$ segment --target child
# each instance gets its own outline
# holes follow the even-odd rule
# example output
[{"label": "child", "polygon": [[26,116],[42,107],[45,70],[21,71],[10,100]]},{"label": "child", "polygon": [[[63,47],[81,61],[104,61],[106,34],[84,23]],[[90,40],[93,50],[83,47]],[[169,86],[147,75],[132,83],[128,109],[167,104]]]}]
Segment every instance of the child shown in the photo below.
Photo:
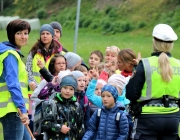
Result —
[{"label": "child", "polygon": [[[102,96],[103,105],[101,108],[101,112],[98,111],[99,109],[95,112],[94,113],[90,119],[89,124],[88,130],[83,137],[83,139],[81,140],[91,140],[96,134],[96,139],[99,139],[104,140],[102,139],[111,140],[126,140],[128,136],[128,128],[129,130],[128,120],[125,114],[122,110],[123,110],[123,108],[120,103],[116,102],[118,97],[118,90],[114,86],[107,84],[102,89],[102,93],[101,98]],[[117,122],[116,118],[118,117],[117,113],[120,112],[119,121]],[[101,113],[99,116],[98,113]]]},{"label": "child", "polygon": [[83,110],[84,114],[84,120],[85,128],[87,131],[88,125],[88,124],[90,117],[90,110],[88,98],[86,96],[84,91],[85,89],[85,77],[83,73],[79,71],[74,71],[69,74],[72,74],[76,79],[78,84],[77,88],[75,92],[75,97],[76,95],[77,100],[80,104]]},{"label": "child", "polygon": [[[63,77],[61,82],[60,85],[61,93],[57,93],[54,100],[57,108],[57,115],[53,116],[51,116],[50,112],[48,115],[50,116],[43,118],[44,120],[41,125],[44,132],[46,132],[47,136],[46,140],[47,139],[56,140],[78,140],[82,139],[83,133],[84,133],[83,122],[83,112],[75,96],[74,97],[74,93],[77,87],[78,86],[77,81],[72,75],[68,75],[64,77]],[[48,109],[51,113],[51,110],[53,110],[49,104],[46,109],[46,112]],[[55,120],[51,120],[51,118],[55,118]]]},{"label": "child", "polygon": [[76,70],[80,71],[84,74],[85,78],[85,91],[89,83],[90,79],[88,72],[88,70],[84,64],[79,65],[81,66],[76,67],[75,71]]},{"label": "child", "polygon": [[[110,77],[109,78],[109,79],[106,78],[107,76],[107,74],[106,76],[104,72],[104,77],[103,77],[104,79],[99,79],[98,74],[99,73],[95,70],[92,70],[92,72],[93,78],[89,84],[86,92],[86,96],[87,96],[90,102],[98,107],[101,107],[102,105],[102,99],[101,97],[96,95],[97,94],[94,94],[97,83],[98,80],[100,82],[98,83],[104,84],[102,85],[106,84],[106,83],[105,79],[108,79],[107,80],[107,83],[111,82],[110,83],[118,87],[119,94],[118,98],[118,101],[122,102],[120,103],[125,106],[126,104],[123,103],[127,103],[127,104],[130,102],[124,102],[125,98],[123,93],[123,97],[121,97],[122,93],[122,91],[124,88],[127,82],[126,78],[120,74],[114,74]],[[117,78],[114,78],[115,76]],[[110,79],[111,79],[113,80],[108,80]],[[111,78],[112,76],[113,78]]]},{"label": "child", "polygon": [[103,59],[103,55],[101,51],[97,50],[96,50],[92,52],[91,53],[89,59],[89,63],[90,69],[94,68],[95,67],[101,62],[102,62],[104,58]]},{"label": "child", "polygon": [[115,71],[115,73],[119,74],[120,72],[118,69],[116,62],[117,64],[117,58],[118,54],[120,51],[120,49],[116,46],[109,46],[111,47],[106,47],[105,56],[105,61],[110,61],[115,63],[116,64],[115,68],[116,66]]}]

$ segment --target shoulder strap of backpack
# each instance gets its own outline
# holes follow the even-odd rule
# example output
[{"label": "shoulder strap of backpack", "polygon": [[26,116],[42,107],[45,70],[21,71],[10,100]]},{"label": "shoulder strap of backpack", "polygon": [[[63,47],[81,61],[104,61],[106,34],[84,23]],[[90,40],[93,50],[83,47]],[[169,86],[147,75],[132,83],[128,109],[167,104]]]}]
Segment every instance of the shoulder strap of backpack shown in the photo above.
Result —
[{"label": "shoulder strap of backpack", "polygon": [[97,111],[97,119],[96,128],[98,128],[100,120],[101,113],[101,109],[100,107]]},{"label": "shoulder strap of backpack", "polygon": [[115,121],[116,119],[116,125],[119,130],[119,123],[121,116],[124,112],[121,110],[119,110],[119,111],[116,115]]},{"label": "shoulder strap of backpack", "polygon": [[84,111],[86,111],[86,107],[88,106],[89,102],[87,96],[84,96]]}]

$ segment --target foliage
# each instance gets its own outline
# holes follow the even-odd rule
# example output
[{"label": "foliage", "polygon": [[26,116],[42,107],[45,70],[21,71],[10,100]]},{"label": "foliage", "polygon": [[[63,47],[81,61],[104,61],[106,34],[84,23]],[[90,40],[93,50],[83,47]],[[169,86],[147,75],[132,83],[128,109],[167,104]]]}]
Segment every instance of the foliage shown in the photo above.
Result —
[{"label": "foliage", "polygon": [[47,14],[45,9],[43,8],[42,8],[38,10],[37,10],[36,14],[37,12],[37,16],[39,19],[43,19],[47,17]]},{"label": "foliage", "polygon": [[[80,18],[79,25],[80,28],[85,28],[89,31],[90,29],[96,32],[99,31],[104,34],[114,34],[133,31],[134,30],[142,30],[146,27],[147,28],[152,28],[155,24],[160,23],[165,23],[170,25],[174,28],[180,30],[180,1],[172,0],[160,0],[155,2],[153,1],[146,1],[142,0],[134,1],[121,0],[117,1],[106,0],[104,3],[103,0],[81,0]],[[42,1],[36,0],[31,1],[27,0],[8,0],[4,2],[6,6],[4,10],[5,15],[18,15],[23,18],[31,18],[38,17],[45,22],[56,21],[60,22],[64,26],[70,29],[73,29],[75,24],[77,7],[77,1],[71,0],[46,0]],[[102,1],[100,6],[97,5],[98,1]],[[13,5],[10,5],[9,1],[13,1]]]}]

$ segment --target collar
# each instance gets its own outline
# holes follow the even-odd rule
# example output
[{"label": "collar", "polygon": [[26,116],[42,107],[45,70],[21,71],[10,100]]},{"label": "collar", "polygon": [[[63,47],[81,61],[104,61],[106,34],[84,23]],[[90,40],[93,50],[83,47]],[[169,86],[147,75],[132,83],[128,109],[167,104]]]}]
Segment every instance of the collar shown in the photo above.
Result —
[{"label": "collar", "polygon": [[[159,56],[162,52],[154,52],[150,54],[152,55],[150,56]],[[169,52],[163,52],[165,53],[170,57],[172,57],[171,53]]]},{"label": "collar", "polygon": [[18,50],[16,46],[7,41],[3,42],[1,42],[7,46],[11,47],[11,48],[17,52],[20,56],[20,57],[24,58],[24,56],[20,50],[19,49]]}]

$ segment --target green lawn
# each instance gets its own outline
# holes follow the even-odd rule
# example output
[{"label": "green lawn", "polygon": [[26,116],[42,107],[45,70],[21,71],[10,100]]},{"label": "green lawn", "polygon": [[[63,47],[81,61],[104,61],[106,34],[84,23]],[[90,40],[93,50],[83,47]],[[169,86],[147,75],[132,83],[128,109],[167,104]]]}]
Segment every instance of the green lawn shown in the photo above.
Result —
[{"label": "green lawn", "polygon": [[[152,40],[151,31],[142,32],[136,33],[138,32],[134,32],[119,34],[113,35],[107,36],[109,35],[104,36],[100,33],[85,32],[87,31],[81,29],[79,32],[78,36],[76,52],[83,58],[85,62],[87,62],[91,51],[96,50],[101,50],[104,54],[106,46],[110,46],[114,45],[117,46],[121,49],[125,48],[129,48],[133,49],[136,53],[140,52],[142,53],[142,57],[148,57],[152,51]],[[74,31],[72,30],[63,29],[63,33],[62,37],[60,41],[64,47],[68,49],[69,51],[73,51],[74,49]],[[39,31],[32,31],[29,36],[29,40],[27,46],[23,47],[23,49],[22,50],[25,56],[27,55],[30,49],[39,38]],[[172,52],[172,55],[177,58],[180,58],[180,42],[179,40],[175,42],[174,48]],[[6,40],[7,40],[6,33],[5,29],[4,31],[0,30],[0,42]],[[26,61],[26,59],[23,60]]]}]

